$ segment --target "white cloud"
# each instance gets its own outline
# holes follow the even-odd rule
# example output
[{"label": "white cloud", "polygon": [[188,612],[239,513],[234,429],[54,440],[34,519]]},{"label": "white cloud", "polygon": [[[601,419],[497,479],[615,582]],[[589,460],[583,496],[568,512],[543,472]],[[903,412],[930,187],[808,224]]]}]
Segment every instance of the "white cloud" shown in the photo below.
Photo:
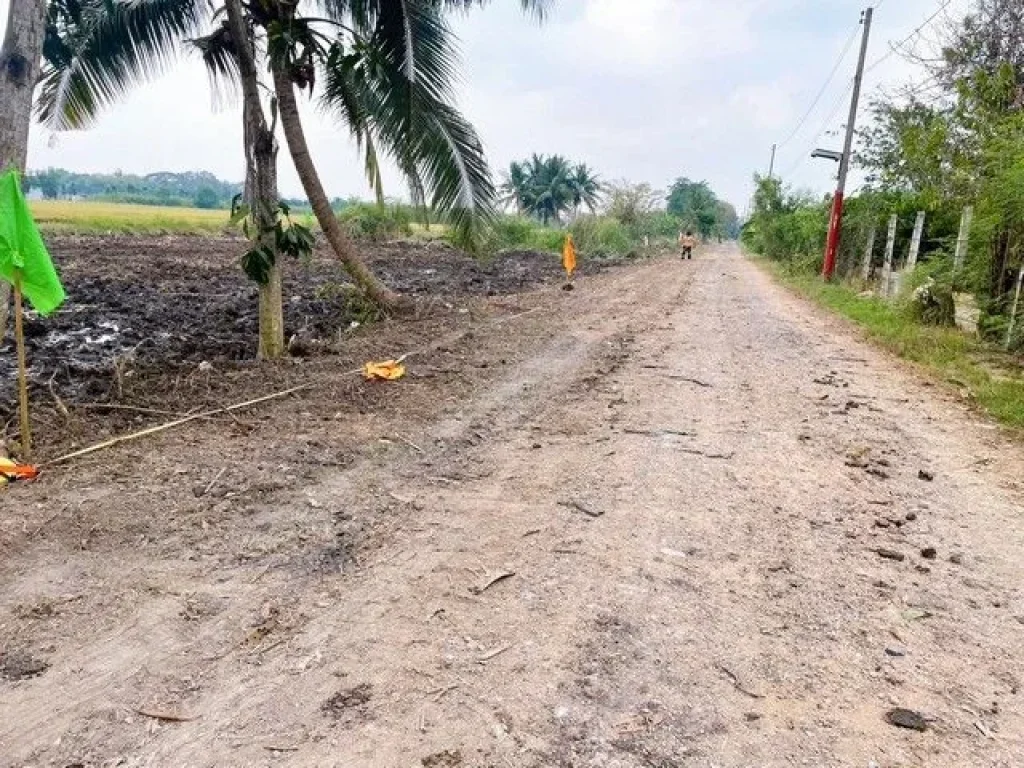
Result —
[{"label": "white cloud", "polygon": [[794,118],[795,111],[792,98],[793,88],[792,84],[780,80],[775,82],[746,84],[735,89],[731,98],[731,102],[737,113],[737,118],[752,121],[760,128],[768,132],[776,134],[784,129]]},{"label": "white cloud", "polygon": [[[570,40],[587,40],[586,46],[600,63],[630,66],[648,72],[665,71],[684,62],[697,63],[740,53],[751,48],[753,38],[750,22],[750,4],[739,0],[727,4],[710,0],[588,0],[582,17],[570,32]],[[676,73],[685,76],[693,73],[682,67]]]}]

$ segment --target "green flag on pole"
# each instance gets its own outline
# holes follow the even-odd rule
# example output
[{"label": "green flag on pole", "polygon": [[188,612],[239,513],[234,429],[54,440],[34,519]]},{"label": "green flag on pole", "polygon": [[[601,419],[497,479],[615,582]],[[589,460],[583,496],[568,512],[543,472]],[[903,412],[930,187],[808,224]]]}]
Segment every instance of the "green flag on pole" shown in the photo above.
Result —
[{"label": "green flag on pole", "polygon": [[64,290],[22,193],[20,180],[16,171],[9,171],[0,175],[0,277],[13,284],[18,280],[23,294],[40,314],[46,315],[54,311],[65,300]]}]

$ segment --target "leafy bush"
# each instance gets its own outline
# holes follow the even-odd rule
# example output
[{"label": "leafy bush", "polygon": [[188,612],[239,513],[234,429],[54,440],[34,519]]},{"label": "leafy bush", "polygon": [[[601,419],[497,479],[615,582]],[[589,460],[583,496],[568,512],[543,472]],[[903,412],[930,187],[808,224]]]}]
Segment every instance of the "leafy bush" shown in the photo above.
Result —
[{"label": "leafy bush", "polygon": [[565,231],[544,227],[529,218],[517,216],[499,216],[495,220],[486,235],[482,250],[486,253],[495,253],[505,250],[535,250],[557,253],[561,251],[565,235]]},{"label": "leafy bush", "polygon": [[398,204],[388,204],[356,203],[345,206],[338,215],[339,221],[352,237],[378,241],[411,235],[413,217],[409,206]]},{"label": "leafy bush", "polygon": [[680,231],[685,229],[680,219],[667,211],[656,211],[647,214],[641,218],[636,229],[636,239],[639,240],[646,236],[652,239],[659,239],[675,241]]},{"label": "leafy bush", "polygon": [[955,327],[955,307],[953,294],[949,285],[936,282],[933,278],[930,278],[913,290],[908,306],[912,319],[920,324],[950,327]]},{"label": "leafy bush", "polygon": [[584,216],[577,219],[570,227],[577,249],[581,254],[601,258],[625,255],[631,251],[637,242],[624,225],[615,219],[605,216]]}]

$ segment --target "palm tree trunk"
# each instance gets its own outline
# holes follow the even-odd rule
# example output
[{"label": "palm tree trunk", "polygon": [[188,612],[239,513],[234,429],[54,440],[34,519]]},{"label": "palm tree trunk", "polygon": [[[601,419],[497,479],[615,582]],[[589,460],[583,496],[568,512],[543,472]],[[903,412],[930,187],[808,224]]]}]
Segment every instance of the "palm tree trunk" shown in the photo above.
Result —
[{"label": "palm tree trunk", "polygon": [[293,84],[282,63],[273,61],[272,68],[282,127],[295,168],[314,213],[328,242],[355,282],[380,308],[392,312],[402,312],[411,308],[412,303],[387,287],[366,265],[357,252],[352,241],[344,234],[331,206],[308,148],[295,96]]},{"label": "palm tree trunk", "polygon": [[[47,0],[11,0],[3,43],[0,49],[0,173],[13,168],[23,174],[26,164],[33,92],[39,76],[47,9]],[[10,285],[0,279],[0,340],[6,333],[10,300]]]},{"label": "palm tree trunk", "polygon": [[266,283],[259,285],[259,331],[258,354],[263,359],[278,359],[285,353],[282,292],[282,265],[272,232],[277,220],[278,193],[277,182],[277,147],[273,129],[268,127],[259,94],[259,84],[254,52],[250,44],[251,36],[246,24],[240,0],[226,0],[227,16],[237,53],[243,100],[243,138],[246,161],[245,199],[260,235],[260,245],[268,246],[275,250],[275,259]]}]

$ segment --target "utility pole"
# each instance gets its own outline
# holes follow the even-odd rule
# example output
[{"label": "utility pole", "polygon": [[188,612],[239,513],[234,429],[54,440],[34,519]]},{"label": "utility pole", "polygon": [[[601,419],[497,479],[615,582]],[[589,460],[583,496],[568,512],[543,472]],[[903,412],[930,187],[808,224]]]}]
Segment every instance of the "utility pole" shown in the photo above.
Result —
[{"label": "utility pole", "polygon": [[847,122],[844,148],[841,156],[837,188],[835,193],[831,214],[822,275],[827,280],[831,279],[835,271],[836,257],[840,241],[843,215],[845,188],[850,165],[856,120],[861,92],[867,51],[874,8],[869,7],[864,12],[862,20],[863,30],[861,46],[851,102],[849,117]]},{"label": "utility pole", "polygon": [[768,179],[771,180],[773,176],[775,162],[777,149],[777,144],[773,144],[771,151],[771,158],[768,176]]}]

